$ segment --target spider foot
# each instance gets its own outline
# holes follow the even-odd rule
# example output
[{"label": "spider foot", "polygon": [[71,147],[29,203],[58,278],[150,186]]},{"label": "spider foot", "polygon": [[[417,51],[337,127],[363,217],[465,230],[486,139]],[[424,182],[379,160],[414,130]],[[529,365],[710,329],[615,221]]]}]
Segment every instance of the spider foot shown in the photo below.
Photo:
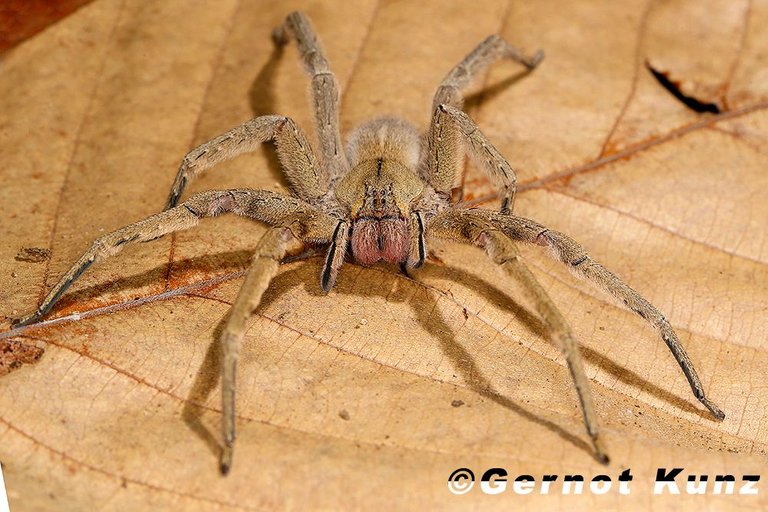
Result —
[{"label": "spider foot", "polygon": [[11,320],[11,328],[17,328],[26,326],[36,322],[42,315],[37,312],[33,312],[35,313]]},{"label": "spider foot", "polygon": [[166,202],[166,204],[164,208],[164,211],[168,210],[177,206],[180,195],[179,193],[174,190],[170,194]]},{"label": "spider foot", "polygon": [[226,475],[229,473],[232,463],[233,453],[232,446],[230,445],[224,447],[220,458],[220,463],[219,467],[222,475]]},{"label": "spider foot", "polygon": [[725,415],[723,411],[719,407],[706,397],[702,397],[698,399],[707,408],[718,421],[722,421],[725,419]]},{"label": "spider foot", "polygon": [[596,436],[592,438],[595,458],[597,459],[597,461],[604,465],[608,465],[610,462],[610,458],[607,454],[603,445],[602,441]]},{"label": "spider foot", "polygon": [[526,67],[530,70],[532,70],[538,66],[544,58],[545,54],[543,50],[538,50],[535,54],[528,58],[523,62]]}]

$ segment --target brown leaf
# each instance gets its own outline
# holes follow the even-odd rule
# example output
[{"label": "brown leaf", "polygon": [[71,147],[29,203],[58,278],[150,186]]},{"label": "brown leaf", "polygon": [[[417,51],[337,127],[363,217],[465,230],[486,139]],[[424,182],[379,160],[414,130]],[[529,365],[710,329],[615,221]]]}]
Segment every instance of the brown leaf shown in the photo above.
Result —
[{"label": "brown leaf", "polygon": [[28,364],[36,362],[43,355],[43,350],[39,347],[19,340],[11,339],[0,339],[0,376],[3,376],[20,367],[24,364]]},{"label": "brown leaf", "polygon": [[[694,2],[471,2],[239,3],[233,0],[209,3],[96,0],[5,54],[0,82],[2,171],[0,304],[6,319],[0,336],[45,345],[42,360],[0,378],[0,453],[12,510],[164,509],[379,508],[557,507],[560,493],[484,496],[478,487],[462,498],[448,492],[446,478],[460,466],[481,472],[496,465],[515,475],[617,474],[631,467],[632,496],[586,494],[567,500],[570,510],[702,508],[700,496],[653,496],[655,469],[681,467],[697,474],[760,474],[768,451],[768,340],[768,246],[766,236],[768,64],[768,6],[748,1]],[[293,7],[305,10],[314,22],[342,87],[344,131],[376,114],[400,115],[426,128],[432,94],[445,73],[488,34],[496,33],[529,50],[543,48],[548,55],[539,69],[523,78],[517,65],[499,62],[470,92],[469,113],[519,172],[518,213],[570,234],[665,313],[677,330],[711,396],[728,414],[724,423],[714,422],[701,408],[662,340],[636,316],[620,308],[535,248],[523,247],[524,255],[575,329],[583,350],[612,464],[604,468],[593,460],[568,372],[516,283],[502,281],[493,265],[476,249],[433,241],[429,249],[444,264],[430,263],[410,278],[387,266],[345,265],[335,290],[325,297],[318,286],[321,257],[286,263],[249,324],[238,374],[238,434],[233,471],[224,479],[216,472],[221,423],[217,336],[263,226],[229,216],[204,222],[198,229],[132,248],[86,272],[48,317],[66,319],[10,331],[9,319],[30,311],[95,237],[160,210],[181,158],[188,149],[255,115],[279,112],[310,128],[307,85],[293,46],[276,53],[269,33]],[[239,186],[285,188],[271,147],[212,169],[191,187],[192,191]],[[700,84],[722,110],[717,116],[693,111],[663,88],[644,65],[655,62],[681,83]],[[495,192],[481,171],[469,166],[463,179],[465,201],[494,208]],[[768,507],[764,492],[758,496],[708,496],[709,508],[721,510]],[[13,259],[21,246],[50,249],[47,262],[33,265]]]},{"label": "brown leaf", "polygon": [[33,36],[50,25],[65,17],[86,3],[91,0],[58,0],[54,2],[43,0],[6,0],[0,8],[0,52],[3,52],[28,38]]}]

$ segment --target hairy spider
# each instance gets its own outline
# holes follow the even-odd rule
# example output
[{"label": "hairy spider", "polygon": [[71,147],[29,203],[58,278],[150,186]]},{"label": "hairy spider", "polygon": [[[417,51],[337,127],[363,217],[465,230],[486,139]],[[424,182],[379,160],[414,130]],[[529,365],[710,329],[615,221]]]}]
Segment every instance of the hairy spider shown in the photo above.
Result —
[{"label": "hairy spider", "polygon": [[[307,16],[295,11],[272,33],[276,45],[284,45],[293,36],[310,79],[320,151],[316,153],[303,131],[290,118],[276,115],[259,116],[190,151],[183,159],[164,211],[97,239],[57,283],[33,313],[14,322],[26,326],[47,314],[65,290],[93,263],[113,255],[130,243],[151,241],[170,233],[195,226],[203,218],[229,212],[272,226],[258,243],[251,265],[221,335],[222,369],[223,448],[219,465],[223,474],[231,467],[235,434],[235,381],[237,360],[246,322],[276,273],[292,238],[308,243],[328,245],[320,280],[323,291],[330,291],[347,256],[366,266],[384,261],[416,269],[424,263],[427,237],[437,237],[480,246],[505,273],[521,281],[546,326],[549,335],[563,352],[580,400],[584,422],[598,461],[608,463],[608,457],[601,441],[589,385],[571,329],[548,295],[520,258],[516,241],[548,247],[552,255],[579,275],[608,292],[658,330],[686,376],[696,398],[719,420],[724,420],[724,413],[707,398],[695,369],[669,322],[654,306],[597,262],[574,240],[537,222],[512,214],[517,181],[513,169],[464,111],[462,90],[496,59],[509,58],[533,70],[544,56],[541,52],[529,57],[498,36],[489,36],[448,73],[434,95],[431,126],[423,136],[405,120],[383,117],[358,126],[348,137],[348,151],[344,154],[339,129],[339,88]],[[244,188],[201,192],[178,205],[178,201],[189,181],[211,166],[253,150],[269,139],[274,142],[293,195]],[[500,185],[502,199],[499,211],[457,208],[449,199],[465,150]]]}]

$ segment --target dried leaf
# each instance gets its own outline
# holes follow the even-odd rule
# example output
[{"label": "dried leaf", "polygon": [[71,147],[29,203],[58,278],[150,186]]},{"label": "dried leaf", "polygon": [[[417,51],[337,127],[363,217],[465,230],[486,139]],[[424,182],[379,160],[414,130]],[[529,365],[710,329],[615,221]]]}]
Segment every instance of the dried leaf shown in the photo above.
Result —
[{"label": "dried leaf", "polygon": [[[503,467],[511,474],[608,474],[614,479],[627,467],[633,473],[632,496],[590,494],[567,500],[570,510],[702,507],[700,496],[652,496],[656,468],[682,467],[697,474],[759,474],[768,454],[768,343],[767,174],[768,5],[748,1],[694,2],[441,2],[257,3],[229,0],[207,3],[96,0],[5,54],[0,85],[2,179],[0,305],[5,320],[0,337],[46,347],[42,359],[0,378],[0,453],[12,510],[164,509],[379,508],[556,507],[562,499],[556,494],[484,496],[478,488],[459,498],[445,484],[454,469]],[[489,33],[498,33],[528,50],[543,48],[548,55],[539,69],[523,78],[519,66],[500,62],[470,92],[469,113],[516,168],[521,186],[516,211],[576,237],[600,260],[665,312],[684,342],[710,395],[728,414],[724,423],[714,422],[699,406],[668,350],[652,330],[533,247],[522,248],[531,266],[571,322],[583,349],[612,464],[603,468],[591,456],[568,371],[515,283],[505,282],[478,249],[433,242],[434,259],[410,278],[387,266],[346,265],[332,294],[319,292],[320,257],[286,263],[249,324],[238,375],[238,435],[233,472],[225,479],[216,472],[221,423],[217,336],[263,226],[227,216],[205,222],[197,229],[127,250],[86,272],[50,315],[67,320],[11,331],[9,319],[30,311],[92,239],[161,209],[180,159],[188,149],[255,115],[279,112],[310,128],[307,85],[293,46],[276,53],[269,32],[293,7],[305,10],[314,22],[343,89],[344,130],[374,115],[399,115],[426,128],[432,94],[444,74]],[[280,190],[286,187],[271,147],[210,170],[192,191],[243,186]],[[716,116],[693,111],[662,87],[645,66],[647,60],[659,69],[721,108]],[[494,191],[482,172],[468,166],[463,181],[466,202],[494,207]],[[765,495],[707,497],[711,509],[725,510],[768,506]],[[14,259],[20,247],[48,248],[51,258],[36,265]]]}]

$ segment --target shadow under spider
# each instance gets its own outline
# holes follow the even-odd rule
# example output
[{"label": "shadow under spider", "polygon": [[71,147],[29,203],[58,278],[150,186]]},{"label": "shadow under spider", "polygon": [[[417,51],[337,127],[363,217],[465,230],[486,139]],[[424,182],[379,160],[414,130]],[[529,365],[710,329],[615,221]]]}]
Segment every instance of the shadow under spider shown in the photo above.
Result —
[{"label": "shadow under spider", "polygon": [[205,410],[200,404],[206,403],[208,398],[219,382],[221,371],[221,353],[219,343],[219,339],[229,317],[229,312],[219,322],[213,332],[213,342],[209,344],[188,396],[184,403],[181,415],[183,420],[192,431],[196,435],[201,439],[211,452],[216,455],[218,462],[223,449],[220,439],[202,422],[201,418]]},{"label": "shadow under spider", "polygon": [[248,99],[253,116],[257,116],[276,113],[274,92],[275,88],[274,84],[275,72],[283,55],[283,47],[274,46],[266,63],[259,71],[254,78],[248,91]]},{"label": "shadow under spider", "polygon": [[[56,310],[63,310],[77,304],[79,311],[84,311],[83,306],[95,302],[107,292],[118,292],[131,289],[139,289],[152,284],[164,282],[167,265],[162,265],[141,273],[99,283],[65,294],[56,304]],[[239,250],[222,252],[210,255],[203,255],[192,258],[174,261],[174,276],[181,276],[186,274],[207,273],[242,270],[247,267],[253,252],[252,250],[245,249]],[[105,306],[109,304],[100,304],[84,308],[89,309]]]},{"label": "shadow under spider", "polygon": [[[460,373],[469,387],[479,395],[487,398],[512,411],[525,419],[549,430],[571,444],[593,456],[593,450],[589,444],[553,421],[540,417],[496,390],[493,385],[484,375],[472,356],[457,340],[454,333],[440,314],[437,307],[438,298],[434,297],[430,290],[426,290],[426,304],[412,303],[412,309],[419,323],[438,340],[444,353],[451,361],[455,369]],[[463,282],[474,281],[479,287],[472,289],[481,290],[483,295],[492,295],[496,298],[505,297],[499,303],[505,304],[511,312],[537,334],[542,334],[546,328],[541,321],[493,286],[476,277],[456,269],[450,269],[450,274],[464,274]]]},{"label": "shadow under spider", "polygon": [[[256,75],[248,91],[248,97],[252,115],[256,117],[265,115],[282,114],[277,111],[274,93],[275,88],[274,83],[275,73],[283,54],[283,47],[274,46],[267,61]],[[274,143],[263,145],[268,167],[272,174],[283,186],[288,187],[284,172],[280,163]],[[307,108],[311,108],[308,103]]]},{"label": "shadow under spider", "polygon": [[[507,309],[530,328],[532,333],[544,339],[551,344],[545,325],[539,318],[512,300],[508,294],[474,275],[456,268],[426,264],[425,270],[439,269],[439,272],[432,272],[435,278],[464,283],[468,287],[483,297],[487,302],[495,304],[504,304]],[[686,412],[696,414],[703,418],[710,418],[710,414],[704,409],[697,408],[695,404],[674,394],[669,391],[650,382],[637,373],[624,367],[609,357],[590,348],[583,344],[577,339],[583,360],[596,366],[625,383],[642,390],[671,405]],[[647,329],[647,333],[640,333],[648,337],[648,343],[656,343],[655,332],[651,329]],[[670,359],[673,365],[677,364]]]},{"label": "shadow under spider", "polygon": [[[395,279],[405,279],[414,286],[422,287],[426,294],[427,302],[410,301],[418,322],[440,342],[442,350],[461,374],[470,389],[523,417],[551,431],[578,448],[593,456],[591,446],[584,440],[552,421],[539,416],[497,391],[484,375],[472,356],[457,340],[451,329],[436,311],[437,298],[414,279],[395,273]],[[218,435],[201,422],[201,417],[208,407],[203,407],[220,381],[220,361],[219,338],[229,315],[225,315],[217,326],[183,408],[182,419],[216,456],[220,455],[222,447]],[[461,282],[474,290],[490,303],[503,304],[536,335],[547,339],[545,326],[540,319],[518,304],[503,291],[484,280],[462,270],[428,263],[421,272],[429,272],[432,278]],[[584,346],[579,346],[585,359],[616,378],[648,393],[687,412],[695,412],[703,417],[707,415],[687,401],[652,383],[633,371],[626,369],[608,357]],[[308,275],[319,275],[322,258],[309,255],[314,260],[310,263],[283,270],[273,280],[255,313],[268,307],[278,298],[301,282],[307,292],[321,300],[332,300],[321,291],[315,279],[307,279]],[[386,296],[382,289],[374,287],[349,287],[341,277],[333,293],[352,295],[364,298]],[[392,275],[390,271],[374,266],[373,270]],[[578,400],[574,394],[574,404]]]},{"label": "shadow under spider", "polygon": [[534,70],[524,70],[508,77],[492,85],[487,85],[480,90],[465,97],[465,110],[470,110],[480,106],[486,101],[491,100],[499,95],[507,89],[530,74]]},{"label": "shadow under spider", "polygon": [[[472,357],[459,343],[443,319],[427,312],[433,309],[437,299],[431,297],[430,288],[424,288],[430,301],[427,305],[415,302],[411,304],[417,319],[424,328],[440,341],[443,350],[474,391],[551,430],[581,449],[592,453],[587,443],[551,421],[540,418],[499,393],[483,375]],[[226,314],[217,326],[183,407],[182,418],[194,433],[217,455],[222,447],[217,436],[199,421],[211,392],[215,389],[220,378],[219,337],[228,316]],[[539,319],[513,301],[506,293],[488,282],[460,269],[427,263],[419,272],[434,279],[463,283],[490,303],[503,304],[535,334],[546,339],[545,327]],[[309,252],[287,257],[288,263],[310,258],[308,263],[281,270],[267,290],[257,311],[266,308],[283,294],[289,292],[299,282],[303,282],[306,292],[320,300],[334,300],[322,292],[318,285],[322,253]],[[684,411],[706,417],[706,412],[698,409],[691,403],[652,383],[637,373],[625,368],[607,356],[580,344],[584,359],[624,382]],[[62,308],[95,300],[107,290],[118,292],[122,290],[141,287],[164,280],[166,266],[162,265],[142,273],[92,285],[64,296],[58,306]],[[220,271],[244,269],[251,256],[252,250],[237,250],[196,257],[175,262],[178,277],[186,273],[210,273],[213,267]],[[353,288],[346,284],[343,272],[333,293],[352,294],[361,297],[384,297],[384,292],[373,287]],[[424,285],[387,267],[375,266],[369,270],[389,275],[420,287]]]}]

